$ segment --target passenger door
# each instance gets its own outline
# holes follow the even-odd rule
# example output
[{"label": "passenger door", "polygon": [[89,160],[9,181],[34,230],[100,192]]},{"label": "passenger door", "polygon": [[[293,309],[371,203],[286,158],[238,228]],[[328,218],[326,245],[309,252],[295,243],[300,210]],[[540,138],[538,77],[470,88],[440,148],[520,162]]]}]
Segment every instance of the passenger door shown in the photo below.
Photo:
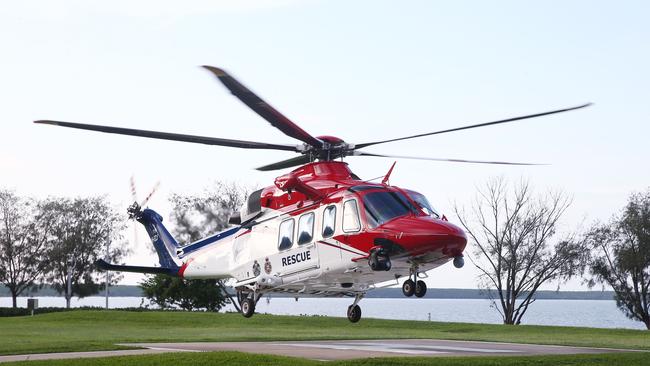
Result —
[{"label": "passenger door", "polygon": [[314,240],[315,216],[315,212],[308,212],[301,215],[283,220],[280,225],[278,239],[278,255],[276,263],[279,265],[278,273],[282,276],[287,276],[296,274],[319,268],[319,260],[318,249]]}]

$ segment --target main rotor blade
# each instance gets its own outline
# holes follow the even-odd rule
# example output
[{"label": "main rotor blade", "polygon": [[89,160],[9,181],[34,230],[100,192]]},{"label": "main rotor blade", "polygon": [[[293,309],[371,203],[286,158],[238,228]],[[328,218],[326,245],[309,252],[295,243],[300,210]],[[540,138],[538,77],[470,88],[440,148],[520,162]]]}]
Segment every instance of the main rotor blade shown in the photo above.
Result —
[{"label": "main rotor blade", "polygon": [[255,112],[266,120],[273,126],[277,128],[287,135],[304,142],[314,147],[319,148],[323,146],[322,142],[309,134],[251,91],[222,69],[216,67],[204,65],[203,67],[213,73],[230,91],[234,95]]},{"label": "main rotor blade", "polygon": [[47,120],[39,120],[33,122],[39,124],[45,124],[80,129],[102,132],[151,138],[204,144],[252,149],[267,149],[271,150],[298,151],[298,146],[294,145],[283,145],[237,140],[189,135],[143,130],[116,127],[76,123]]},{"label": "main rotor blade", "polygon": [[260,167],[255,169],[261,171],[269,171],[281,169],[306,164],[310,162],[309,156],[305,155],[300,156],[296,157],[278,162]]},{"label": "main rotor blade", "polygon": [[511,162],[489,161],[470,160],[460,159],[436,158],[422,157],[406,156],[394,155],[376,154],[359,151],[355,151],[353,156],[365,156],[382,157],[393,158],[408,159],[425,160],[434,161],[455,162],[468,163],[487,164],[510,165],[521,165],[525,166],[536,165],[549,165],[547,164],[531,163]]},{"label": "main rotor blade", "polygon": [[556,110],[540,113],[528,115],[511,118],[489,122],[471,125],[455,128],[426,133],[404,137],[373,142],[368,143],[356,144],[356,148],[362,148],[373,145],[397,141],[432,135],[440,134],[457,131],[506,123],[512,122],[520,120],[533,118],[579,109],[590,106],[593,103],[587,103],[585,104],[568,108]]}]

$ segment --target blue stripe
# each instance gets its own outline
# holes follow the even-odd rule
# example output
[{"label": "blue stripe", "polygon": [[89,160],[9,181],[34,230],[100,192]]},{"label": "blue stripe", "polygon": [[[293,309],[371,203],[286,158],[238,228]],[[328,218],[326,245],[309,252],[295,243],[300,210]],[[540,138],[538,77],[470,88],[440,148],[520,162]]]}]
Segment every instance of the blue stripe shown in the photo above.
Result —
[{"label": "blue stripe", "polygon": [[181,256],[184,256],[205,246],[216,242],[232,235],[239,231],[241,227],[235,227],[219,233],[214,235],[190,244],[178,249],[182,252]]}]

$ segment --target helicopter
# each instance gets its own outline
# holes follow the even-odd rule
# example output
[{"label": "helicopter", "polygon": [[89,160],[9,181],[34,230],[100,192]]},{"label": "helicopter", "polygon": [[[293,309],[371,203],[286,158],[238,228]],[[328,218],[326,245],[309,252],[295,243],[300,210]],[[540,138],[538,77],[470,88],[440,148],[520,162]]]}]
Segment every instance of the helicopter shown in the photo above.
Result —
[{"label": "helicopter", "polygon": [[49,120],[39,120],[35,123],[124,135],[248,149],[278,150],[300,154],[295,157],[259,167],[260,172],[298,167],[274,179],[273,185],[251,192],[241,209],[229,217],[231,228],[188,244],[179,243],[164,226],[162,215],[136,201],[127,210],[129,217],[143,225],[155,248],[160,267],[150,267],[112,264],[100,259],[96,264],[103,270],[167,275],[191,279],[228,279],[232,281],[243,317],[253,316],[257,302],[264,294],[282,293],[294,296],[349,297],[354,299],[347,311],[347,318],[354,323],[362,319],[359,303],[368,291],[405,277],[401,290],[405,296],[424,297],[427,291],[426,283],[422,279],[427,272],[451,261],[456,268],[463,268],[467,238],[463,230],[438,213],[424,195],[416,191],[391,185],[390,178],[395,162],[380,182],[363,180],[352,172],[343,159],[348,156],[367,156],[485,164],[520,165],[539,165],[530,163],[452,159],[390,155],[366,152],[359,149],[381,144],[507,123],[580,109],[590,104],[408,136],[357,144],[349,143],[335,136],[313,136],[267,103],[223,69],[211,66],[202,66],[210,72],[238,99],[284,134],[301,142],[297,144],[277,144]]}]

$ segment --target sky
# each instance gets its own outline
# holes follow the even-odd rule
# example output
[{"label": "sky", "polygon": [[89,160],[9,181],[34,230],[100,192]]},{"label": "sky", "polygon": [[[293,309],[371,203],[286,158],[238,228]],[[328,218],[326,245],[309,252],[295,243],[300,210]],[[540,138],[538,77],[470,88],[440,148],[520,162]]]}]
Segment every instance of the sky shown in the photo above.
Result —
[{"label": "sky", "polygon": [[[261,187],[271,184],[279,172],[258,172],[253,168],[294,156],[286,152],[245,150],[96,133],[32,124],[33,120],[48,119],[276,143],[297,143],[254,114],[199,65],[221,66],[312,135],[334,135],[352,143],[381,140],[594,102],[591,108],[516,123],[374,146],[366,151],[386,154],[545,163],[549,166],[521,167],[398,160],[390,183],[422,192],[454,223],[453,204],[468,207],[484,182],[497,175],[511,181],[528,180],[537,191],[562,190],[574,199],[562,223],[564,231],[584,230],[597,220],[606,221],[623,207],[630,193],[648,189],[650,181],[648,138],[650,131],[650,46],[650,5],[643,1],[491,1],[243,1],[25,1],[0,3],[0,187],[37,197],[105,194],[123,211],[130,201],[129,177],[134,174],[141,196],[159,180],[163,184],[148,205],[169,218],[169,193],[197,193],[214,181],[223,180]],[[477,288],[476,271],[468,264],[461,271],[448,264],[429,273],[428,286]],[[365,179],[386,174],[392,159],[352,157],[346,159],[355,173]],[[141,239],[127,262],[148,265],[155,259]],[[577,279],[564,285],[563,289],[585,289]],[[123,283],[138,283],[138,275],[127,275]]]}]

